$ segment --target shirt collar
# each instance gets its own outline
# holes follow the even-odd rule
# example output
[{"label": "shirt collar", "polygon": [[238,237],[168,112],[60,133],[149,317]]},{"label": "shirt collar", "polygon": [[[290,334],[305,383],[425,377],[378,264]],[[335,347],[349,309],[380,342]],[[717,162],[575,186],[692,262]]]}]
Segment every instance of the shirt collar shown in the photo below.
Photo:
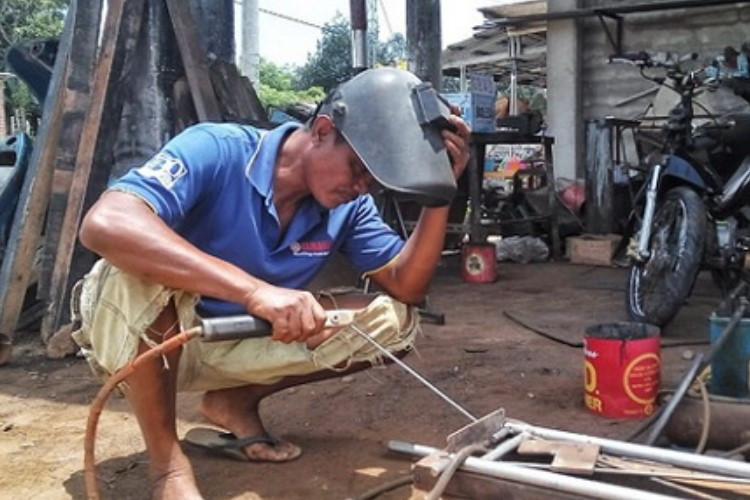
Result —
[{"label": "shirt collar", "polygon": [[297,129],[302,127],[302,124],[296,123],[285,123],[269,131],[262,132],[255,152],[246,166],[245,174],[258,192],[266,197],[267,203],[271,203],[273,191],[273,181],[276,161],[279,153],[279,149],[282,142],[286,135]]}]

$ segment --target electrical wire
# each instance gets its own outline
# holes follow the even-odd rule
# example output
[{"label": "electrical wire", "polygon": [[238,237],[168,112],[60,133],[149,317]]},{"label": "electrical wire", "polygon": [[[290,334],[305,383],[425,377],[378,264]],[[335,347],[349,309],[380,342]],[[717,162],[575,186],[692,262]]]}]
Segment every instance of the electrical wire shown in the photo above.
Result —
[{"label": "electrical wire", "polygon": [[701,454],[704,453],[708,439],[711,423],[711,418],[710,403],[706,386],[700,375],[696,380],[699,386],[703,405],[703,418],[701,436],[698,444],[696,448],[695,453]]},{"label": "electrical wire", "polygon": [[118,370],[107,380],[98,393],[90,407],[86,427],[84,443],[84,473],[87,496],[88,500],[98,500],[99,496],[96,478],[95,447],[96,432],[100,415],[110,394],[122,381],[133,373],[137,368],[145,363],[163,355],[197,337],[202,333],[202,327],[196,326],[172,337],[142,353],[129,363]]},{"label": "electrical wire", "polygon": [[373,500],[382,494],[404,486],[413,484],[415,479],[414,475],[408,475],[385,483],[379,486],[375,487],[356,497],[347,500]]}]

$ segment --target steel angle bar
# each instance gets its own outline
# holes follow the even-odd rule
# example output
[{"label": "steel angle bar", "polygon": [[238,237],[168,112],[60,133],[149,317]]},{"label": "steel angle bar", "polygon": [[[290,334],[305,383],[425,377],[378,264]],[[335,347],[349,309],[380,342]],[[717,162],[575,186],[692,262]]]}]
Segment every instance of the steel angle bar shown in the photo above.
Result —
[{"label": "steel angle bar", "polygon": [[[646,491],[545,471],[540,469],[514,465],[498,461],[492,461],[474,457],[468,457],[460,469],[489,476],[558,491],[607,500],[631,500],[635,498],[642,500],[664,500],[678,498],[654,493]],[[428,446],[397,441],[389,441],[388,446],[390,450],[417,456],[425,456],[442,451]]]},{"label": "steel angle bar", "polygon": [[742,462],[721,458],[695,454],[637,444],[562,431],[530,425],[516,420],[507,420],[505,424],[514,433],[527,433],[538,438],[554,440],[565,440],[573,442],[599,445],[602,452],[635,458],[640,458],[699,470],[745,478],[750,478],[750,463]]}]

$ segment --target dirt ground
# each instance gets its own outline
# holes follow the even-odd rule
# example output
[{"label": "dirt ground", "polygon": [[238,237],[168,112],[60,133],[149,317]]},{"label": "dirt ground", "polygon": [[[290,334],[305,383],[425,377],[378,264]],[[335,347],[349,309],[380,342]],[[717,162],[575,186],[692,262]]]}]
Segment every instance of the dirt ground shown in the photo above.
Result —
[{"label": "dirt ground", "polygon": [[[536,425],[620,439],[631,433],[640,422],[608,420],[588,412],[583,405],[582,349],[555,342],[510,319],[509,315],[531,327],[575,342],[580,340],[586,325],[625,319],[623,306],[626,275],[623,269],[571,265],[564,262],[526,265],[499,263],[499,280],[493,284],[466,284],[459,279],[459,257],[446,257],[442,263],[430,293],[431,309],[445,314],[445,326],[425,321],[417,351],[406,358],[406,362],[478,417],[502,407],[510,417]],[[188,448],[202,492],[207,499],[340,499],[354,497],[380,484],[408,474],[414,459],[387,452],[386,442],[391,439],[443,448],[446,436],[467,423],[464,417],[396,366],[377,368],[348,377],[287,390],[266,400],[261,409],[269,430],[298,444],[305,450],[300,460],[282,465],[238,463]],[[88,406],[99,387],[82,359],[47,360],[35,332],[18,335],[12,362],[0,368],[0,499],[36,498],[51,499],[84,498],[83,463],[83,438]],[[141,499],[148,497],[146,457],[136,422],[121,397],[112,397],[102,415],[96,445],[102,498]],[[700,278],[690,302],[664,333],[667,340],[707,339],[709,313],[719,302],[718,292],[704,276]],[[689,364],[687,351],[705,349],[701,346],[676,346],[662,349],[662,387],[673,387]],[[202,423],[196,411],[197,394],[181,394],[179,401],[179,434]],[[403,487],[381,498],[404,499],[417,495],[410,487]]]}]

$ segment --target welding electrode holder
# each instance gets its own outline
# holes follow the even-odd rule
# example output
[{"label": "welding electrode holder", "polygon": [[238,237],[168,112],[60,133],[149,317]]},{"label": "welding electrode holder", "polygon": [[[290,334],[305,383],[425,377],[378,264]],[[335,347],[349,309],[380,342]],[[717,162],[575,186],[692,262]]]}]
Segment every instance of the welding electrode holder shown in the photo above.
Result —
[{"label": "welding electrode holder", "polygon": [[201,333],[199,337],[202,341],[211,342],[267,337],[273,334],[273,328],[271,323],[260,318],[250,315],[241,315],[239,316],[209,318],[201,320]]}]

